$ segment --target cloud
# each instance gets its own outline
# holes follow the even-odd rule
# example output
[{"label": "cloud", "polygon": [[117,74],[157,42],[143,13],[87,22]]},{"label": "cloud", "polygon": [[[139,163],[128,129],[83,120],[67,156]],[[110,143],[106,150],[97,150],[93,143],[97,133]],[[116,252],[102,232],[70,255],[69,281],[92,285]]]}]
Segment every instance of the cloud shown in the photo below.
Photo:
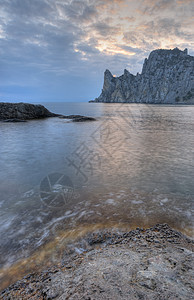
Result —
[{"label": "cloud", "polygon": [[141,7],[140,5],[139,11],[145,14],[153,14],[155,12],[161,12],[161,10],[164,10],[172,8],[176,3],[176,0],[160,0],[156,1],[152,0],[142,0],[141,3]]},{"label": "cloud", "polygon": [[93,24],[93,27],[92,25],[93,30],[97,32],[100,35],[104,37],[120,34],[121,32],[121,28],[120,30],[119,26],[111,26],[107,24],[107,22],[103,21],[105,22],[100,22]]},{"label": "cloud", "polygon": [[[178,46],[182,48],[189,48],[191,54],[194,48],[193,41],[193,13],[194,5],[192,0],[143,0],[139,1],[125,0],[29,0],[0,0],[0,87],[19,87],[30,86],[37,90],[37,94],[45,94],[44,98],[54,97],[54,91],[59,90],[58,94],[65,95],[68,100],[80,97],[79,88],[83,90],[82,84],[86,82],[84,97],[94,98],[100,89],[104,69],[109,68],[115,74],[120,74],[125,67],[133,73],[141,70],[141,64],[150,51],[157,48],[172,48]],[[89,95],[88,83],[94,88],[93,95]],[[76,79],[78,87],[72,89],[72,84]]]}]

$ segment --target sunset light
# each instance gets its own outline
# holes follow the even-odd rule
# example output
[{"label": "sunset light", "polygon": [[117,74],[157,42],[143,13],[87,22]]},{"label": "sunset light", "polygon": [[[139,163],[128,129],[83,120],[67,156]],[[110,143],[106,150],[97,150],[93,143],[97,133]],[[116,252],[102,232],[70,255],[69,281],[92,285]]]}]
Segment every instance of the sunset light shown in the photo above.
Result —
[{"label": "sunset light", "polygon": [[[77,82],[79,87],[80,82],[90,83],[91,90],[87,87],[81,92],[83,99],[90,99],[91,93],[95,96],[100,87],[96,85],[102,76],[105,64],[113,73],[120,74],[126,67],[133,75],[141,71],[143,61],[152,50],[161,48],[172,49],[178,46],[182,50],[188,48],[190,54],[194,53],[193,31],[194,25],[192,0],[175,0],[165,1],[141,0],[137,1],[127,0],[81,0],[58,0],[24,1],[16,0],[14,1],[1,1],[0,20],[0,50],[1,56],[0,60],[2,75],[0,84],[1,88],[0,96],[5,99],[11,97],[13,88],[17,86],[17,92],[12,99],[18,96],[21,100],[26,98],[27,90],[31,89],[31,99],[38,100],[40,96],[40,92],[44,94],[43,98],[48,97],[61,99],[61,95],[65,94],[66,100],[75,100],[79,94],[79,88],[72,91],[70,84],[64,85],[67,79],[72,81],[81,77]],[[47,81],[52,81],[52,85],[47,86]]]}]

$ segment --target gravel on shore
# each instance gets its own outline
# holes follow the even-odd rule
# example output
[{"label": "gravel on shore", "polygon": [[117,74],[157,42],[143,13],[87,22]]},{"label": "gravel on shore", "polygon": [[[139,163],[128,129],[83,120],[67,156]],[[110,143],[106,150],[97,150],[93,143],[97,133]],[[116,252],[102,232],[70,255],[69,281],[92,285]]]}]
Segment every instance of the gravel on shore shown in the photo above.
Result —
[{"label": "gravel on shore", "polygon": [[148,229],[144,229],[138,228],[132,231],[119,233],[107,231],[102,231],[96,232],[85,237],[88,246],[85,250],[81,248],[82,243],[80,240],[80,251],[74,251],[64,252],[60,266],[54,266],[44,271],[27,275],[21,280],[10,286],[1,293],[0,299],[83,299],[87,300],[92,299],[161,299],[193,299],[193,290],[194,286],[193,271],[193,241],[179,232],[172,229],[166,224],[158,224]]}]

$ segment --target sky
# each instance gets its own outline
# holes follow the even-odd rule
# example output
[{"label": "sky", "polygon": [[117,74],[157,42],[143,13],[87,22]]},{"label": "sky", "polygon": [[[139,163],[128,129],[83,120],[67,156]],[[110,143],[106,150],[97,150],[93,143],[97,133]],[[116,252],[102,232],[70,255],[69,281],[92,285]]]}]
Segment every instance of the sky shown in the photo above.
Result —
[{"label": "sky", "polygon": [[58,101],[75,102],[92,100],[100,95],[103,84],[104,69],[109,69],[113,75],[120,76],[125,68],[133,74],[141,72],[143,61],[153,49],[172,49],[176,47],[182,50],[188,48],[189,54],[194,56],[194,0],[80,0],[0,0],[0,101],[14,102],[18,101],[31,102]]}]

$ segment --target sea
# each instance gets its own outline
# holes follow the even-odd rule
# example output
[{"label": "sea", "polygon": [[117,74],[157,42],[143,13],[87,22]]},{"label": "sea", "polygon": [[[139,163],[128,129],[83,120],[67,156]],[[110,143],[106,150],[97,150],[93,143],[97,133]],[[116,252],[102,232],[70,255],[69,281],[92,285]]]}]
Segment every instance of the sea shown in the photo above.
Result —
[{"label": "sea", "polygon": [[3,281],[3,288],[15,280],[41,266],[57,263],[60,259],[56,254],[69,244],[73,245],[75,239],[95,230],[130,230],[137,227],[147,227],[160,223],[166,223],[190,237],[193,237],[194,161],[194,106],[185,106],[112,103],[41,103],[52,112],[65,115],[81,115],[94,117],[97,121],[79,122],[73,122],[69,119],[53,118],[29,121],[25,123],[0,123],[0,277]]}]

